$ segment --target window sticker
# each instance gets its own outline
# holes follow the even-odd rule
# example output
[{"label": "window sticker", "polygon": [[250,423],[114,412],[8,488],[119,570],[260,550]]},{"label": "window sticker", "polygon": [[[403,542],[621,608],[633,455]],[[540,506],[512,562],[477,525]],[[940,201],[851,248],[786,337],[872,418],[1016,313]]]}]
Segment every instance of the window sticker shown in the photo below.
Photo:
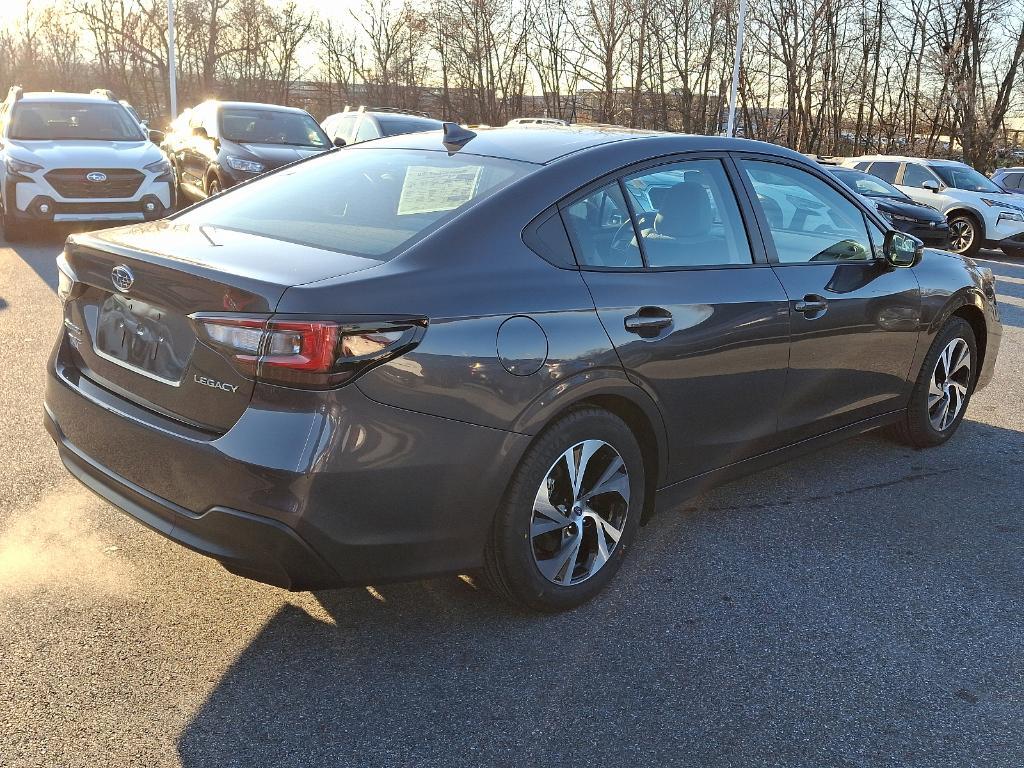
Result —
[{"label": "window sticker", "polygon": [[397,215],[407,215],[439,212],[452,210],[470,201],[476,194],[482,168],[482,165],[453,168],[430,166],[411,166],[407,169],[398,205]]}]

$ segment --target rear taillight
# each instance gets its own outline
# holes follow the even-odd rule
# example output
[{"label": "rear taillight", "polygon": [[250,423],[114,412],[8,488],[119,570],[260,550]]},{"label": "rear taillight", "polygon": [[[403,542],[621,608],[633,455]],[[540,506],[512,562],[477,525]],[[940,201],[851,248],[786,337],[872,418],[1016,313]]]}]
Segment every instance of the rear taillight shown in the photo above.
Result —
[{"label": "rear taillight", "polygon": [[271,318],[200,313],[191,316],[199,339],[226,353],[240,372],[259,381],[305,389],[329,389],[343,384],[369,368],[405,353],[419,342],[426,328],[426,320],[421,318],[405,319],[382,318],[373,320],[315,319],[276,316]]}]

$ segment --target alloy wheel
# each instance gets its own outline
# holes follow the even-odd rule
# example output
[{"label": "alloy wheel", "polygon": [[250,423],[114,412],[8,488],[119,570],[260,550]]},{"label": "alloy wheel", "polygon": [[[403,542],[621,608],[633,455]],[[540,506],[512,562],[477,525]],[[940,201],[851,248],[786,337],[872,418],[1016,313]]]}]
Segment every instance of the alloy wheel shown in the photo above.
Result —
[{"label": "alloy wheel", "polygon": [[975,233],[973,224],[969,220],[962,218],[957,218],[952,221],[949,226],[949,240],[951,249],[958,253],[963,253],[969,250],[974,241]]},{"label": "alloy wheel", "polygon": [[971,352],[967,341],[958,336],[948,343],[938,358],[929,383],[928,404],[928,413],[932,426],[939,432],[945,431],[956,419],[963,409],[966,400],[971,379]]},{"label": "alloy wheel", "polygon": [[609,560],[619,543],[629,511],[630,488],[628,472],[619,451],[602,440],[585,440],[570,447],[553,463],[541,483],[534,504],[530,535],[534,559],[539,570],[546,579],[560,586],[571,586],[585,581],[600,571]]}]

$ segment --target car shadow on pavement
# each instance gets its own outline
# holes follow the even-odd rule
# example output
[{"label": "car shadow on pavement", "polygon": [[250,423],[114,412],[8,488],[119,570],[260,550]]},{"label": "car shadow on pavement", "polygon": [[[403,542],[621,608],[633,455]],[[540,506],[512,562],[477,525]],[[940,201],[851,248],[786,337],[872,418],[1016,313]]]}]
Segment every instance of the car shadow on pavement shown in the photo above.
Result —
[{"label": "car shadow on pavement", "polygon": [[57,291],[57,270],[55,259],[61,251],[65,240],[72,233],[102,228],[100,225],[90,227],[86,225],[58,225],[39,231],[30,232],[27,237],[17,242],[0,241],[0,247],[6,247],[19,256],[46,284],[53,292]]},{"label": "car shadow on pavement", "polygon": [[273,615],[221,679],[178,739],[183,766],[461,766],[534,765],[852,765],[868,754],[886,758],[862,764],[999,764],[1020,749],[1024,715],[1013,703],[1024,697],[1024,636],[1019,631],[1024,567],[1019,556],[1024,539],[1019,500],[1024,497],[1024,443],[1020,432],[967,421],[954,441],[930,452],[914,451],[872,434],[738,481],[654,517],[609,592],[570,614],[539,616],[515,610],[461,577],[315,594],[321,611],[288,604]]}]

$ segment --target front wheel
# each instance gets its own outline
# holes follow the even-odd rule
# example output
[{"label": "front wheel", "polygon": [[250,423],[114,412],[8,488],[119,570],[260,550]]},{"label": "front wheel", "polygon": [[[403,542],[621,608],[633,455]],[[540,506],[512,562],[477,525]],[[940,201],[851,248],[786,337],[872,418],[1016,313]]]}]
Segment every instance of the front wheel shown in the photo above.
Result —
[{"label": "front wheel", "polygon": [[614,414],[589,406],[572,411],[551,425],[527,452],[518,467],[493,524],[492,537],[485,551],[485,577],[495,591],[514,601],[537,610],[556,611],[571,609],[591,599],[613,579],[636,535],[644,502],[645,476],[642,452],[630,428]]},{"label": "front wheel", "polygon": [[961,212],[951,215],[948,221],[949,227],[949,250],[964,256],[972,257],[980,250],[983,234],[979,222],[970,214]]},{"label": "front wheel", "polygon": [[973,329],[964,319],[955,316],[948,321],[936,338],[925,359],[914,387],[906,413],[895,426],[896,437],[903,443],[921,448],[938,446],[947,441],[956,431],[964,417],[976,380],[978,365],[977,345]]}]

